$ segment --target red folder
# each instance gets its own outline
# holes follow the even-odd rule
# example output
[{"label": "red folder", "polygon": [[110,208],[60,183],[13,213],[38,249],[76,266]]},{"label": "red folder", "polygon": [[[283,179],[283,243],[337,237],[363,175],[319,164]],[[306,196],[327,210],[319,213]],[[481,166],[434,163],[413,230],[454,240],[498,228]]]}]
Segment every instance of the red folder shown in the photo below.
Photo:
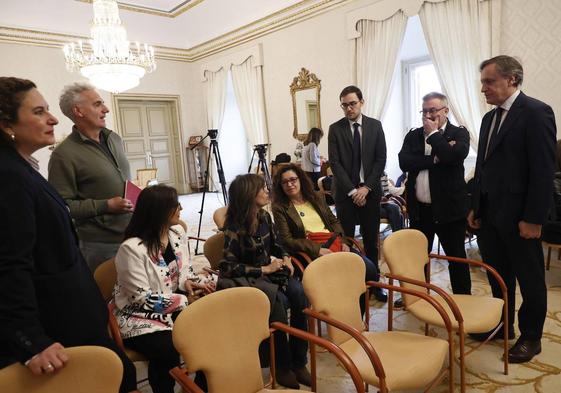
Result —
[{"label": "red folder", "polygon": [[133,207],[135,207],[138,197],[142,189],[130,181],[128,179],[125,186],[125,199],[126,199],[130,200],[133,205]]}]

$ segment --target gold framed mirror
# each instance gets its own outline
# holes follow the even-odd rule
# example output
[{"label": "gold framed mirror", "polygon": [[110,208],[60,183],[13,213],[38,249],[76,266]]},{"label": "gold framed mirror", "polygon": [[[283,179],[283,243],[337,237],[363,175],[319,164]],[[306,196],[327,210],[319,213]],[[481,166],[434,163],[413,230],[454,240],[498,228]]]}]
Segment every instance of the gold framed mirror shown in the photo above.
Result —
[{"label": "gold framed mirror", "polygon": [[293,137],[301,141],[305,140],[309,130],[313,127],[321,128],[320,99],[321,82],[316,75],[305,68],[301,68],[298,76],[294,77],[290,86],[290,90],[292,98],[293,114],[294,128]]}]

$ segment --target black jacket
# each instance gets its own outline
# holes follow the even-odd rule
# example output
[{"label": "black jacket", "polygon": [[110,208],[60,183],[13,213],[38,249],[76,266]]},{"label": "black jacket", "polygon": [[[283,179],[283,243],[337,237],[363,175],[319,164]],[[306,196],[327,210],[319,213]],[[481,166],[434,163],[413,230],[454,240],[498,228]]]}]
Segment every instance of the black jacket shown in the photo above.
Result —
[{"label": "black jacket", "polygon": [[518,231],[518,222],[523,220],[529,223],[544,224],[547,218],[551,204],[555,165],[556,128],[554,114],[550,106],[521,92],[514,102],[502,124],[497,138],[493,138],[485,158],[486,143],[495,110],[488,112],[482,120],[475,176],[475,186],[472,198],[472,206],[476,218],[480,216],[481,202],[484,196],[487,203],[487,211],[492,213],[490,219],[496,225],[505,229]]},{"label": "black jacket", "polygon": [[[407,206],[411,220],[418,220],[418,203],[415,190],[417,176],[421,170],[427,169],[429,173],[429,184],[434,221],[438,223],[446,223],[464,219],[467,215],[468,206],[467,189],[464,177],[464,161],[469,151],[469,132],[463,127],[458,127],[448,122],[443,134],[438,132],[432,135],[427,139],[427,143],[433,148],[430,156],[425,155],[424,133],[422,127],[411,130],[406,136],[401,150],[399,154],[399,161],[400,167],[404,172],[408,172],[408,178],[406,186]],[[438,163],[435,163],[435,156],[438,157]]]},{"label": "black jacket", "polygon": [[[328,143],[329,160],[333,174],[333,180],[332,191],[335,201],[339,202],[348,198],[348,193],[355,188],[351,181],[353,136],[348,118],[343,118],[329,126]],[[362,115],[362,136],[361,147],[362,151],[361,158],[364,171],[364,184],[369,187],[375,198],[380,199],[382,194],[380,181],[386,162],[386,145],[382,125],[379,120]]]},{"label": "black jacket", "polygon": [[78,248],[78,240],[66,205],[54,188],[11,147],[0,147],[0,176],[2,183],[0,190],[0,216],[3,220],[0,230],[0,368],[15,361],[24,362],[53,343],[58,342],[65,346],[94,345],[109,341],[107,330],[107,308],[96,284]]}]

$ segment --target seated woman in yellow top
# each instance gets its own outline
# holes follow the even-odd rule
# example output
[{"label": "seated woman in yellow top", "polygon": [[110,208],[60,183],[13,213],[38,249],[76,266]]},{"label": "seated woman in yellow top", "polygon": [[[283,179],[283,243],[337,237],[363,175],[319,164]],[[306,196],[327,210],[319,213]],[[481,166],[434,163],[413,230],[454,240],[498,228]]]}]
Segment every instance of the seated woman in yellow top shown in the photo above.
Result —
[{"label": "seated woman in yellow top", "polygon": [[[279,234],[279,239],[289,253],[305,252],[313,259],[332,252],[331,250],[306,238],[307,232],[334,232],[343,236],[343,230],[341,224],[328,207],[323,197],[314,191],[311,182],[300,167],[293,164],[288,164],[279,168],[274,178],[272,208],[276,227]],[[378,281],[379,273],[374,263],[362,255],[366,268],[366,281]],[[381,301],[387,301],[387,296],[380,288],[372,288],[375,298]],[[347,244],[343,244],[343,251],[355,251]]]}]

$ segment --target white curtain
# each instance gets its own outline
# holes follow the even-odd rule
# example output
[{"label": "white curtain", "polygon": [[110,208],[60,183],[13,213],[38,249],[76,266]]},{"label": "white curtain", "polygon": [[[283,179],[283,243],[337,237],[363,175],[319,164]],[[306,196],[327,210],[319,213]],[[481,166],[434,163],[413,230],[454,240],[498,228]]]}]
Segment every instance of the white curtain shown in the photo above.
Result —
[{"label": "white curtain", "polygon": [[207,129],[219,129],[221,128],[224,115],[226,98],[227,70],[222,68],[217,71],[205,71],[206,82],[205,82],[207,118]]},{"label": "white curtain", "polygon": [[427,42],[430,54],[440,79],[444,92],[448,97],[451,110],[460,124],[466,126],[470,134],[470,143],[473,148],[477,149],[479,129],[482,117],[489,108],[480,92],[480,85],[478,67],[482,60],[491,57],[491,1],[471,0],[449,0],[444,2],[436,3],[424,2],[419,14]]},{"label": "white curtain", "polygon": [[356,40],[356,58],[357,80],[358,87],[362,90],[365,102],[364,113],[369,116],[380,119],[386,106],[392,79],[401,45],[403,39],[408,18],[401,10],[391,17],[382,21],[362,20],[358,21],[358,30],[361,34]]},{"label": "white curtain", "polygon": [[250,56],[247,60],[238,65],[232,65],[231,69],[233,85],[237,103],[248,140],[251,145],[268,143],[268,135],[266,127],[263,84],[262,73],[262,66],[254,66],[253,56]]}]

